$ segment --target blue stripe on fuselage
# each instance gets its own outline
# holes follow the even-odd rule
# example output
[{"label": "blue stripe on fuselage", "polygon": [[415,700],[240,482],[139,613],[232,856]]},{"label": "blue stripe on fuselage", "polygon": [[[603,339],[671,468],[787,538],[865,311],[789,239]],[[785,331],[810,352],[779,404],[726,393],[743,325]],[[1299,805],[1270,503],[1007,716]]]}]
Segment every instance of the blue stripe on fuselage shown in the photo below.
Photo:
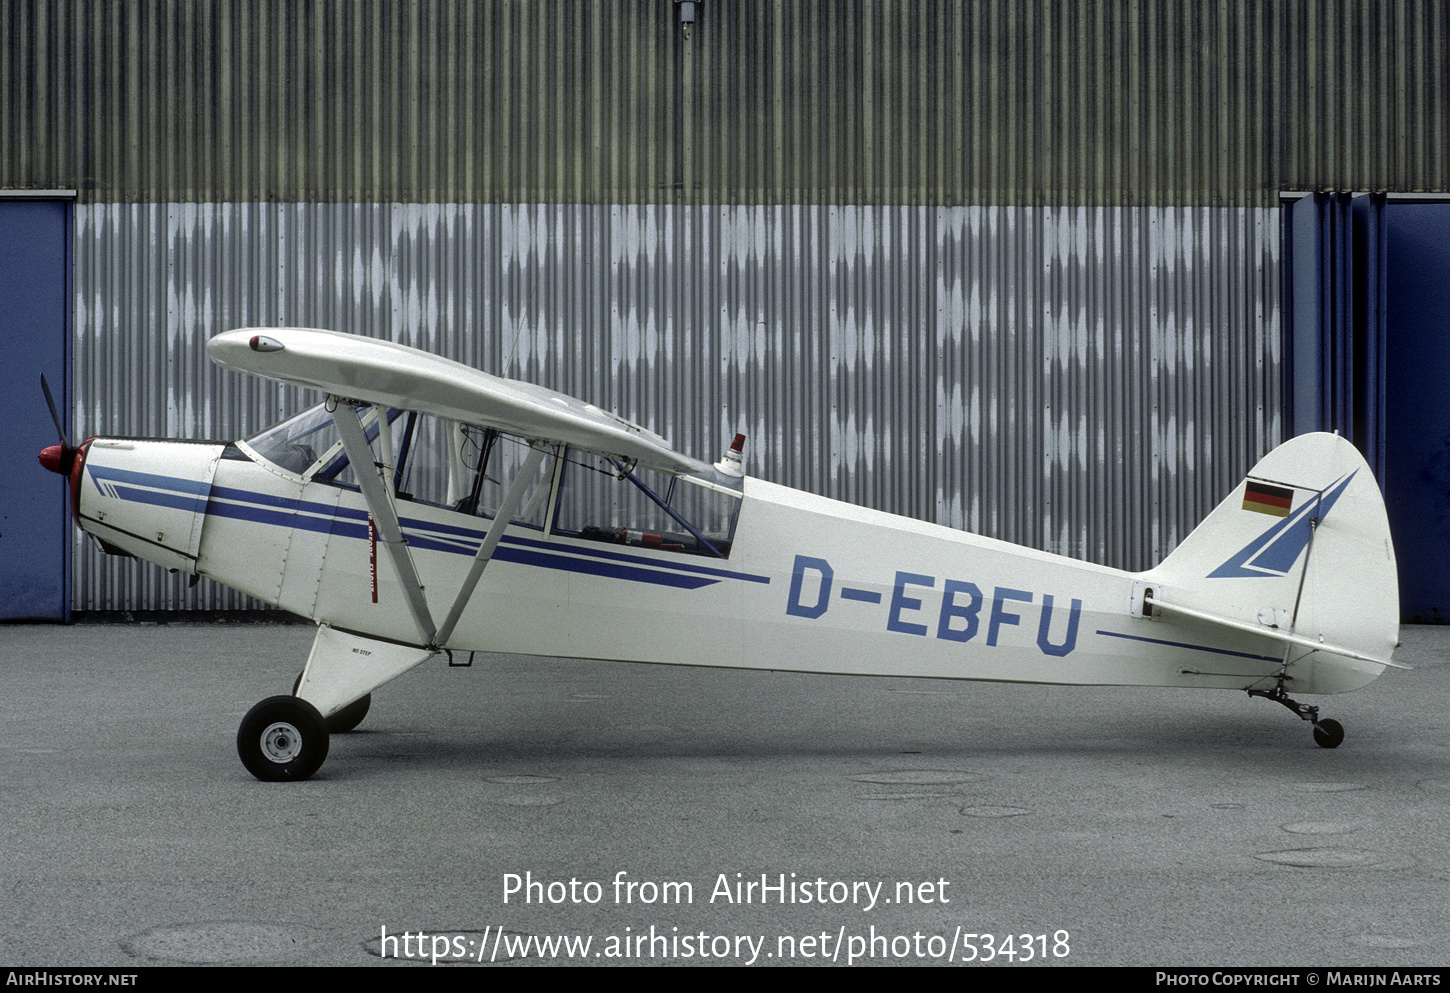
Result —
[{"label": "blue stripe on fuselage", "polygon": [[1283,659],[1273,657],[1176,641],[1151,638],[1104,630],[1098,630],[1098,635],[1186,649],[1265,662],[1278,663]]},{"label": "blue stripe on fuselage", "polygon": [[196,496],[206,496],[208,485],[198,480],[170,477],[112,467],[87,465],[87,470],[97,482],[98,486],[101,481],[125,483],[137,486],[148,486]]},{"label": "blue stripe on fuselage", "polygon": [[[493,557],[504,562],[695,590],[727,578],[768,585],[769,577],[683,563],[667,563],[637,555],[505,535]],[[273,526],[290,527],[348,538],[367,538],[367,511],[259,494],[231,487],[213,487],[206,513]],[[420,549],[473,556],[486,535],[486,531],[410,518],[400,518],[410,545]]]},{"label": "blue stripe on fuselage", "polygon": [[111,484],[106,491],[109,496],[118,499],[200,513],[203,504],[198,496],[171,492],[146,490],[125,486]]}]

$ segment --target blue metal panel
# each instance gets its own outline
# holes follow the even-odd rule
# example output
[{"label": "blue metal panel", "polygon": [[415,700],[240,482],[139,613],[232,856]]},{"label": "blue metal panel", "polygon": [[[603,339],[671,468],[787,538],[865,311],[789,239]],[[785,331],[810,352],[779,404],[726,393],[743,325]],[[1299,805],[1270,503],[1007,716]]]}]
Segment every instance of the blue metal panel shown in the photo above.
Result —
[{"label": "blue metal panel", "polygon": [[1285,294],[1286,344],[1284,360],[1286,435],[1293,436],[1318,430],[1320,426],[1321,271],[1320,214],[1317,197],[1306,196],[1292,204],[1286,213],[1285,268],[1289,281]]},{"label": "blue metal panel", "polygon": [[1350,439],[1361,449],[1383,483],[1385,301],[1385,197],[1381,195],[1316,194],[1300,200],[1289,209],[1286,261],[1289,343],[1285,364],[1286,405],[1291,435],[1332,430]]},{"label": "blue metal panel", "polygon": [[1386,211],[1387,244],[1386,497],[1399,568],[1402,616],[1410,622],[1450,623],[1450,334],[1450,204],[1390,204]]},{"label": "blue metal panel", "polygon": [[1387,250],[1386,197],[1381,193],[1356,198],[1353,203],[1354,253],[1355,282],[1354,287],[1354,414],[1352,439],[1359,446],[1384,490],[1386,409],[1387,279],[1388,267]]},{"label": "blue metal panel", "polygon": [[1325,248],[1323,256],[1331,270],[1322,288],[1326,298],[1323,312],[1327,319],[1323,329],[1327,347],[1321,351],[1322,377],[1326,387],[1321,396],[1322,429],[1352,437],[1353,414],[1352,361],[1353,256],[1352,249],[1351,200],[1348,194],[1333,194],[1322,197],[1321,238]]},{"label": "blue metal panel", "polygon": [[45,373],[69,431],[70,396],[68,351],[71,329],[71,205],[68,201],[0,200],[0,347],[5,358],[0,365],[0,388],[7,399],[5,428],[0,433],[0,598],[0,620],[68,620],[70,608],[70,538],[65,481],[41,468],[36,457],[42,448],[56,442],[56,432],[40,390],[39,377]]}]

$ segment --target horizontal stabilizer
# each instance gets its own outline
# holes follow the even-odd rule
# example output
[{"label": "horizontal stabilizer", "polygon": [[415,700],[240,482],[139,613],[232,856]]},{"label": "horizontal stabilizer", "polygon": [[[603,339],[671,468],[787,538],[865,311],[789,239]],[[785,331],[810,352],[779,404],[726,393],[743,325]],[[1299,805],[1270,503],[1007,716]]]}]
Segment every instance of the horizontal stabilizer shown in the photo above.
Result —
[{"label": "horizontal stabilizer", "polygon": [[1165,602],[1154,597],[1145,597],[1145,608],[1192,618],[1231,629],[1262,636],[1284,643],[1404,670],[1412,670],[1411,666],[1362,654],[1352,649],[1319,641],[1293,634],[1260,624],[1249,624]]}]

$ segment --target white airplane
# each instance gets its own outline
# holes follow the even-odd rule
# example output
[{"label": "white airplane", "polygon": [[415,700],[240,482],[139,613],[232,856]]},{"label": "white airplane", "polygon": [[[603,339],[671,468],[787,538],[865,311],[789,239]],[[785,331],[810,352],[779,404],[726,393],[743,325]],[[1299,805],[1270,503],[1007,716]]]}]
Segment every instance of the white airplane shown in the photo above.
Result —
[{"label": "white airplane", "polygon": [[1147,573],[1133,574],[839,502],[743,475],[741,435],[714,466],[675,452],[662,437],[593,405],[385,341],[312,329],[273,328],[227,331],[209,341],[210,358],[230,369],[318,390],[326,401],[247,440],[229,444],[96,437],[75,448],[65,440],[41,453],[42,464],[69,477],[74,520],[106,550],[215,580],[317,622],[317,638],[292,694],[263,699],[241,721],[237,746],[245,767],[262,780],[305,779],[323,764],[332,733],[351,729],[365,716],[372,691],[432,656],[480,651],[775,670],[1071,684],[1230,688],[1279,702],[1312,724],[1315,741],[1332,749],[1344,738],[1341,725],[1287,695],[1340,693],[1365,686],[1391,665],[1399,636],[1396,566],[1383,501],[1368,466],[1350,443],[1329,433],[1298,437],[1273,450],[1173,553]]}]

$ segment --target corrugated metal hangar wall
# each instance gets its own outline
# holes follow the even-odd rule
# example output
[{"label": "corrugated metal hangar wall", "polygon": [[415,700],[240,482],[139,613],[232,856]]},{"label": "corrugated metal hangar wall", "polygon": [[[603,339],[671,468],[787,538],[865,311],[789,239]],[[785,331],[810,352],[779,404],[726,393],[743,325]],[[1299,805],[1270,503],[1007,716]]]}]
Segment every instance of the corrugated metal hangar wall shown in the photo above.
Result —
[{"label": "corrugated metal hangar wall", "polygon": [[[1167,552],[1283,433],[1280,191],[1305,189],[1448,190],[1446,10],[1442,2],[1325,3],[1095,2],[872,3],[703,0],[687,34],[671,0],[546,3],[98,2],[0,0],[1,188],[74,190],[73,432],[237,438],[300,408],[309,396],[217,371],[203,357],[208,336],[236,325],[303,324],[386,337],[580,396],[648,425],[689,453],[712,458],[737,428],[747,432],[752,473],[816,492],[1121,567],[1146,568]],[[73,604],[78,610],[246,607],[233,593],[97,554],[77,538]]]}]

